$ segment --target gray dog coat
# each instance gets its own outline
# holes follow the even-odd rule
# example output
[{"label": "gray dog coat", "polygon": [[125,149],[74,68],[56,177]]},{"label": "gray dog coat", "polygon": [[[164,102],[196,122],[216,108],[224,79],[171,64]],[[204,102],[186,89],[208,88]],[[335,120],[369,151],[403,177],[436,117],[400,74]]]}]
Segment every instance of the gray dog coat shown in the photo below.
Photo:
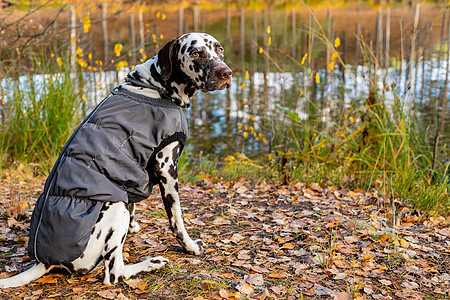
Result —
[{"label": "gray dog coat", "polygon": [[101,102],[81,124],[67,142],[46,181],[43,192],[38,199],[31,218],[30,233],[28,251],[31,258],[48,265],[62,265],[70,263],[81,255],[86,247],[96,222],[101,216],[101,210],[104,202],[118,202],[133,203],[148,198],[155,183],[154,171],[148,167],[154,165],[155,156],[162,148],[175,141],[179,141],[184,146],[188,136],[187,122],[183,111],[169,99],[155,99],[118,87],[113,90],[110,95]]}]

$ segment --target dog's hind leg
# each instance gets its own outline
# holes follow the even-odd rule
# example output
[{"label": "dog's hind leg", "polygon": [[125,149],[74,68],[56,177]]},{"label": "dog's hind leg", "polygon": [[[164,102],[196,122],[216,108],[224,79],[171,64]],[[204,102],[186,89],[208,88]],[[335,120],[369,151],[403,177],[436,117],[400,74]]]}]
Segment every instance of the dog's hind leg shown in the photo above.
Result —
[{"label": "dog's hind leg", "polygon": [[178,159],[181,153],[181,144],[178,142],[173,142],[161,150],[156,156],[155,172],[159,180],[159,183],[161,194],[169,222],[170,227],[178,241],[187,253],[195,255],[199,255],[203,253],[206,245],[200,240],[192,240],[186,231],[183,220],[178,190],[178,173],[177,169]]},{"label": "dog's hind leg", "polygon": [[123,245],[127,234],[130,217],[128,210],[122,203],[112,204],[111,207],[117,205],[114,209],[113,213],[110,217],[115,220],[120,220],[121,226],[116,226],[108,231],[105,237],[104,251],[105,267],[105,271],[104,284],[108,285],[116,283],[122,278],[127,279],[142,272],[147,272],[159,269],[165,266],[170,261],[163,257],[150,257],[139,263],[129,265],[125,265],[123,261],[123,257],[122,253],[123,249]]},{"label": "dog's hind leg", "polygon": [[131,233],[135,233],[139,232],[140,228],[140,226],[138,222],[136,221],[135,216],[135,203],[130,203],[126,205],[128,210],[130,214],[130,220],[128,232]]}]

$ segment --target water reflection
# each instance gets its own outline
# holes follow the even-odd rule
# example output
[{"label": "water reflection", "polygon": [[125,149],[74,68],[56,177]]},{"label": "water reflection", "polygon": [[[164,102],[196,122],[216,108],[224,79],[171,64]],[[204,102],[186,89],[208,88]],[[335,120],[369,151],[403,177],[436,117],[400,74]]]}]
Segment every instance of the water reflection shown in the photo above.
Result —
[{"label": "water reflection", "polygon": [[[43,53],[47,62],[57,59],[50,53],[71,53],[72,57],[86,62],[83,88],[91,105],[97,103],[116,85],[121,82],[129,68],[124,68],[121,72],[113,71],[121,63],[131,66],[157,53],[158,49],[171,38],[187,31],[206,31],[224,43],[227,62],[234,70],[233,87],[229,90],[206,94],[199,93],[194,97],[192,107],[187,110],[191,135],[189,149],[193,152],[214,153],[224,155],[236,152],[253,153],[260,151],[270,151],[284,144],[288,130],[300,127],[302,122],[321,130],[338,126],[347,113],[364,105],[372,87],[390,103],[398,98],[415,113],[423,128],[435,129],[441,121],[444,99],[448,95],[449,27],[448,12],[440,5],[381,7],[377,9],[359,5],[329,8],[315,8],[275,1],[252,1],[251,5],[238,8],[229,1],[213,7],[198,2],[168,1],[164,4],[150,4],[143,6],[109,3],[98,6],[87,3],[75,4],[74,9],[49,7],[37,11],[19,25],[16,33],[12,27],[2,32],[0,40],[5,46],[0,51],[0,58],[7,65],[24,59],[20,53],[12,54],[10,49],[24,40],[23,32],[34,33],[52,23],[51,29],[36,37],[28,53]],[[32,72],[26,63],[17,63],[8,68],[22,74]],[[3,79],[1,85],[6,101],[10,92],[8,79]],[[0,12],[9,17],[20,14],[12,9]],[[444,142],[448,142],[450,129],[446,121]],[[119,44],[124,50],[113,51]],[[86,23],[92,24],[86,32]],[[83,54],[77,54],[78,47]],[[55,20],[55,10],[59,13]]]}]

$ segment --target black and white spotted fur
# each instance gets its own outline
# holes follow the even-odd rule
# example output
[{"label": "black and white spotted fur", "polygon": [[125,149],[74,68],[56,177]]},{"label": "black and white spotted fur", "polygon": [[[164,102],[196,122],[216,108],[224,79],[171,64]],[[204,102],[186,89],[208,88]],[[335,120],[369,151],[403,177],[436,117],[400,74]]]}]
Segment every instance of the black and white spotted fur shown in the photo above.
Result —
[{"label": "black and white spotted fur", "polygon": [[[153,97],[163,96],[171,98],[176,104],[182,107],[189,107],[191,98],[197,90],[209,91],[227,88],[231,85],[231,71],[223,61],[223,48],[217,40],[208,34],[200,33],[189,33],[181,36],[169,42],[159,51],[158,55],[139,65],[128,76],[122,87],[134,92]],[[129,278],[141,272],[153,271],[164,267],[169,261],[165,258],[160,256],[147,258],[142,262],[130,265],[124,265],[122,254],[123,245],[128,232],[135,233],[139,231],[140,226],[134,219],[134,204],[129,204],[122,202],[108,202],[104,205],[90,237],[87,247],[81,256],[70,263],[63,266],[50,266],[38,263],[28,270],[22,273],[9,278],[0,280],[0,288],[15,287],[26,284],[42,276],[54,267],[63,267],[72,272],[87,273],[104,260],[105,269],[104,284],[108,285],[116,283],[122,278]],[[180,142],[173,142],[157,153],[154,168],[154,173],[159,183],[162,198],[169,221],[170,227],[179,243],[187,253],[194,255],[201,255],[206,245],[200,240],[194,240],[188,235],[183,222],[178,189],[178,180],[177,163],[181,152],[182,146]]]}]

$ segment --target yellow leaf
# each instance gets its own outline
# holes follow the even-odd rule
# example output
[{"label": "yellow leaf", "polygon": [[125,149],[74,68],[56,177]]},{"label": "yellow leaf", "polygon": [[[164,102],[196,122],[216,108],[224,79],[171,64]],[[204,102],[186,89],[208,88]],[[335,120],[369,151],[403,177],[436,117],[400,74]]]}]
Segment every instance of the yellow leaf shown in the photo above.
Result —
[{"label": "yellow leaf", "polygon": [[161,15],[161,19],[164,20],[166,19],[166,16],[163,12]]},{"label": "yellow leaf", "polygon": [[263,48],[261,46],[259,49],[259,54],[262,54],[263,52]]},{"label": "yellow leaf", "polygon": [[302,59],[301,62],[302,66],[305,62],[307,57],[307,54],[305,54]]},{"label": "yellow leaf", "polygon": [[268,275],[269,278],[273,278],[277,279],[286,277],[287,276],[283,273],[277,272],[275,272]]},{"label": "yellow leaf", "polygon": [[338,36],[335,40],[335,44],[334,42],[335,49],[336,48],[340,46],[340,39]]},{"label": "yellow leaf", "polygon": [[245,87],[245,83],[242,83],[241,85],[241,89],[242,91]]},{"label": "yellow leaf", "polygon": [[294,245],[291,243],[286,243],[280,248],[282,249],[286,249],[290,250],[294,248]]},{"label": "yellow leaf", "polygon": [[381,235],[379,236],[381,241],[385,241],[389,240],[390,237],[387,235]]},{"label": "yellow leaf", "polygon": [[335,66],[335,65],[334,61],[331,61],[328,68],[329,68],[330,71],[334,70]]},{"label": "yellow leaf", "polygon": [[244,138],[247,138],[248,137],[248,133],[246,130],[243,134]]},{"label": "yellow leaf", "polygon": [[320,83],[320,78],[318,73],[316,73],[315,78],[316,83]]},{"label": "yellow leaf", "polygon": [[47,283],[55,283],[57,282],[57,278],[56,278],[52,275],[46,275],[48,276],[44,276],[34,282]]},{"label": "yellow leaf", "polygon": [[271,28],[269,24],[266,29],[267,34],[270,34],[271,32]]},{"label": "yellow leaf", "polygon": [[121,50],[122,52],[123,46],[123,45],[119,43],[116,43],[114,47],[114,52],[116,55],[116,57],[119,57],[120,55]]},{"label": "yellow leaf", "polygon": [[269,37],[268,40],[268,44],[266,45],[270,46],[271,44],[271,37]]},{"label": "yellow leaf", "polygon": [[334,52],[331,57],[331,61],[333,61],[337,58],[338,54],[338,52]]},{"label": "yellow leaf", "polygon": [[405,241],[407,240],[401,239],[400,242],[401,247],[406,248],[410,247],[409,246],[409,242]]},{"label": "yellow leaf", "polygon": [[370,260],[372,257],[373,256],[369,253],[368,253],[360,260],[364,262]]},{"label": "yellow leaf", "polygon": [[349,191],[348,195],[353,198],[356,197],[358,197],[360,195],[352,191]]},{"label": "yellow leaf", "polygon": [[83,52],[81,48],[79,46],[76,51],[76,55],[81,57],[83,54]]},{"label": "yellow leaf", "polygon": [[398,240],[394,240],[393,243],[395,246],[400,246],[400,244]]}]

